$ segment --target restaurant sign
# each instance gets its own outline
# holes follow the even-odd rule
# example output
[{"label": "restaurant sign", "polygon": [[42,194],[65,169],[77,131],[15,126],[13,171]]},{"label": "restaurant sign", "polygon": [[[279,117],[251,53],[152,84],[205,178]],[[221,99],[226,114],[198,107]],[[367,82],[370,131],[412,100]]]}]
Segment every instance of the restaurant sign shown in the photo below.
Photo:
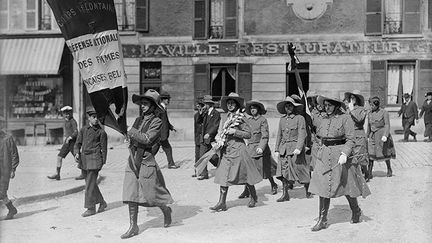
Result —
[{"label": "restaurant sign", "polygon": [[[144,44],[140,45],[130,44],[122,44],[124,57],[129,58],[154,57],[184,57],[207,56],[225,56],[229,57],[246,56],[283,56],[288,55],[288,42],[272,42],[268,43],[198,43],[176,44]],[[296,53],[306,55],[351,55],[355,54],[364,55],[387,54],[406,54],[410,53],[425,54],[432,53],[432,41],[427,40],[409,41],[334,41],[312,42],[301,42],[295,43],[297,48]]]}]

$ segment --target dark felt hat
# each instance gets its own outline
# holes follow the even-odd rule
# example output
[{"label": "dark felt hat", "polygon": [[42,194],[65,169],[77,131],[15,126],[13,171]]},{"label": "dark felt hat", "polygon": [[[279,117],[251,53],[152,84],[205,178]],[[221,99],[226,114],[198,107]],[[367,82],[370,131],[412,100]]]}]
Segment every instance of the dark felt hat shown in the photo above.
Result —
[{"label": "dark felt hat", "polygon": [[239,96],[237,93],[232,92],[227,96],[223,96],[221,100],[221,108],[225,111],[227,112],[228,111],[227,104],[226,104],[228,100],[234,100],[239,105],[239,109],[245,108],[244,107],[244,98]]},{"label": "dark felt hat", "polygon": [[276,107],[277,107],[278,112],[282,114],[286,114],[285,106],[287,103],[291,103],[296,107],[301,106],[302,104],[295,102],[295,100],[289,96],[287,96],[284,100],[278,103]]},{"label": "dark felt hat", "polygon": [[86,108],[86,113],[89,115],[97,114],[96,109],[95,111],[94,107],[90,106]]},{"label": "dark felt hat", "polygon": [[171,98],[170,94],[166,91],[162,90],[160,93],[160,99],[171,99]]},{"label": "dark felt hat", "polygon": [[245,111],[248,115],[252,115],[251,112],[251,106],[255,106],[259,107],[259,113],[262,115],[266,114],[267,111],[266,110],[263,104],[258,100],[252,100],[247,102],[246,101],[246,106]]}]

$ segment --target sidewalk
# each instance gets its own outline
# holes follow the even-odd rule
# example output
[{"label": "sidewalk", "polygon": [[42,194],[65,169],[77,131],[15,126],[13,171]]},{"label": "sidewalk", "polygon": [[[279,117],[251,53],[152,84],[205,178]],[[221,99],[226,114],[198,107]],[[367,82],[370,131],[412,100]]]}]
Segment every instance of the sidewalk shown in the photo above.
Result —
[{"label": "sidewalk", "polygon": [[[19,146],[20,164],[16,172],[16,177],[11,180],[8,192],[9,198],[15,201],[17,205],[58,197],[84,190],[84,180],[78,180],[73,179],[81,173],[70,154],[63,161],[60,181],[47,179],[47,175],[52,175],[56,169],[56,159],[60,145],[48,145],[46,146]],[[422,142],[422,137],[416,142],[403,143],[399,142],[403,135],[392,135],[395,142],[397,158],[392,161],[393,170],[397,175],[397,170],[401,168],[412,168],[417,167],[432,166],[432,143]],[[106,177],[114,177],[121,181],[123,177],[123,172],[126,165],[128,154],[128,150],[124,144],[109,144],[108,157],[107,163],[101,171],[99,181],[103,180]],[[189,170],[193,175],[194,167],[194,145],[193,141],[176,141],[171,143],[175,161],[181,167],[177,170]],[[156,160],[162,170],[167,170],[167,165],[166,157],[161,148],[159,152],[156,156]],[[384,173],[386,169],[385,163],[375,163],[374,168],[374,173]],[[270,143],[270,147],[274,149],[274,143]]]}]

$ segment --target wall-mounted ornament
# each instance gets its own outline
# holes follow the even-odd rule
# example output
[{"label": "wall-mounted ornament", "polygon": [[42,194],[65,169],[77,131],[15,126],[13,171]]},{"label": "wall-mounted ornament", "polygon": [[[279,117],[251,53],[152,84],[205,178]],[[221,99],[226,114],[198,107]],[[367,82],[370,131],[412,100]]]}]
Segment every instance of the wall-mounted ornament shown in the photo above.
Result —
[{"label": "wall-mounted ornament", "polygon": [[296,16],[302,19],[307,20],[312,20],[320,18],[326,11],[327,10],[327,6],[332,4],[334,0],[286,0],[288,6],[292,6],[292,8]]}]

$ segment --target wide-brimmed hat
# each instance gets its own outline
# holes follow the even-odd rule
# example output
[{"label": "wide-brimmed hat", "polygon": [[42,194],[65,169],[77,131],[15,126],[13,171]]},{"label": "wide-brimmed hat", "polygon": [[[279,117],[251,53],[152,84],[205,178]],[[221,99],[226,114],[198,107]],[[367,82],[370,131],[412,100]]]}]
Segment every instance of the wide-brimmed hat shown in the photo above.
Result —
[{"label": "wide-brimmed hat", "polygon": [[71,111],[74,109],[70,106],[64,106],[59,110],[62,112],[66,112]]},{"label": "wide-brimmed hat", "polygon": [[432,96],[432,92],[427,92],[425,95],[425,97],[430,96]]},{"label": "wide-brimmed hat", "polygon": [[333,94],[330,94],[326,96],[318,95],[317,97],[317,101],[320,106],[324,107],[324,101],[327,100],[339,103],[341,107],[345,107],[344,103],[337,95]]},{"label": "wide-brimmed hat", "polygon": [[251,105],[259,107],[259,113],[262,115],[266,114],[267,111],[266,110],[264,105],[258,100],[253,100],[246,102],[246,106],[245,111],[248,115],[252,115],[251,112]]},{"label": "wide-brimmed hat", "polygon": [[412,96],[408,93],[406,93],[402,96],[405,98],[410,98]]},{"label": "wide-brimmed hat", "polygon": [[227,104],[227,100],[233,100],[238,103],[240,109],[244,108],[244,98],[239,96],[237,93],[232,92],[227,96],[223,96],[221,100],[221,108],[225,111],[227,112],[228,111]]},{"label": "wide-brimmed hat", "polygon": [[140,102],[142,98],[147,99],[154,103],[155,104],[157,108],[162,109],[162,108],[159,103],[160,99],[160,95],[159,94],[156,90],[152,89],[148,89],[143,95],[139,95],[133,94],[132,97],[132,102],[138,105],[140,105]]},{"label": "wide-brimmed hat", "polygon": [[96,109],[95,111],[94,107],[90,106],[86,108],[86,113],[89,115],[97,114]]},{"label": "wide-brimmed hat", "polygon": [[217,102],[213,101],[213,97],[210,95],[204,95],[203,99],[202,97],[202,101],[205,105],[207,103],[214,104]]},{"label": "wide-brimmed hat", "polygon": [[301,99],[302,101],[301,97],[295,94],[292,94],[290,97],[294,99],[294,101],[298,102],[296,103],[301,103]]},{"label": "wide-brimmed hat", "polygon": [[171,98],[170,94],[166,91],[162,90],[160,93],[160,99],[171,99]]},{"label": "wide-brimmed hat", "polygon": [[282,114],[286,114],[285,106],[287,103],[291,103],[295,106],[301,106],[302,104],[295,102],[295,100],[289,96],[287,96],[284,100],[278,103],[276,107],[277,107],[278,112]]},{"label": "wide-brimmed hat", "polygon": [[365,102],[363,94],[362,96],[359,90],[354,90],[351,92],[345,92],[344,96],[345,98],[345,99],[349,100],[351,96],[351,95],[355,96],[359,104],[357,105],[362,106],[364,106]]}]

